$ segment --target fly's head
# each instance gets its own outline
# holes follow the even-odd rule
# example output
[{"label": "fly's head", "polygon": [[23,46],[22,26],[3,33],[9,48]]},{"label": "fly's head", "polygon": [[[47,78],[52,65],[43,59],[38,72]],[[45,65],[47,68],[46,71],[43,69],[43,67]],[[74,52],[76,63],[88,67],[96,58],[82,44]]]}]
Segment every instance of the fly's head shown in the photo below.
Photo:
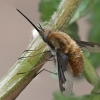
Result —
[{"label": "fly's head", "polygon": [[35,27],[37,26],[34,26],[37,31],[38,31],[44,42],[48,44],[51,49],[55,51],[56,50],[60,48],[60,42],[58,38],[56,37],[59,35],[56,31],[52,31],[49,29],[43,29],[41,25],[39,23],[39,26]]},{"label": "fly's head", "polygon": [[52,31],[43,29],[41,25],[39,24],[40,25],[36,27],[34,24],[34,28],[38,31],[44,42],[48,43],[48,36],[51,32]]},{"label": "fly's head", "polygon": [[55,50],[56,49],[60,48],[59,42],[58,39],[54,38],[57,37],[57,34],[54,34],[57,32],[54,32],[49,29],[43,29],[41,25],[37,26],[34,25],[22,12],[17,9],[18,12],[26,18],[37,31],[38,31],[44,42],[48,44],[50,48]]},{"label": "fly's head", "polygon": [[40,26],[35,26],[30,20],[30,19],[25,16],[22,12],[17,9],[17,11],[29,21],[33,27],[37,30],[44,41],[44,42],[48,43],[48,35],[52,32],[48,30],[44,30],[40,24],[38,25]]}]

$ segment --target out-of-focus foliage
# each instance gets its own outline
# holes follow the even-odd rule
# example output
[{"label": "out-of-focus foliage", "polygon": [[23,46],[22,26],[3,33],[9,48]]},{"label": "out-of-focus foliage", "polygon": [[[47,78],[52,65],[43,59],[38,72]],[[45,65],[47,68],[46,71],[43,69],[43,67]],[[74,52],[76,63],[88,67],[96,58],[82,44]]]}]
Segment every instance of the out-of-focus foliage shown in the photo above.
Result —
[{"label": "out-of-focus foliage", "polygon": [[[71,21],[71,23],[68,27],[67,29],[67,26],[65,32],[71,36],[73,38],[77,40],[79,40],[78,31],[77,23],[75,22],[73,21],[75,21],[86,14],[88,12],[88,9],[87,8],[90,2],[91,1],[85,0],[84,0],[80,6],[79,7]],[[39,10],[41,14],[41,17],[40,17],[42,21],[46,21],[50,19],[51,15],[56,11],[58,7],[60,2],[62,1],[60,0],[41,0],[39,6]],[[90,0],[92,1],[94,0]],[[86,8],[87,10],[85,10]]]},{"label": "out-of-focus foliage", "polygon": [[99,94],[95,95],[90,94],[92,95],[86,95],[78,97],[73,95],[68,97],[61,96],[63,95],[61,93],[57,91],[58,92],[53,93],[53,100],[100,100],[100,96],[98,95]]},{"label": "out-of-focus foliage", "polygon": [[[100,44],[100,0],[96,0],[94,4],[94,6],[91,10],[91,16],[89,21],[92,26],[90,32],[89,33],[89,37],[88,37],[90,41],[99,42]],[[94,37],[95,37],[95,38],[94,39]]]},{"label": "out-of-focus foliage", "polygon": [[54,12],[55,11],[57,10],[58,6],[61,1],[62,0],[41,0],[39,6],[39,10],[41,14],[41,20],[44,21],[49,20],[51,16]]},{"label": "out-of-focus foliage", "polygon": [[65,27],[67,28],[63,31],[66,33],[71,37],[74,39],[79,40],[78,31],[78,26],[76,22],[74,22],[72,23]]},{"label": "out-of-focus foliage", "polygon": [[[54,96],[53,100],[78,100],[79,99],[73,96],[75,95],[72,95],[66,98],[66,97],[61,94],[62,93],[57,91],[53,93],[53,98]],[[77,99],[75,99],[75,98],[76,98]]]},{"label": "out-of-focus foliage", "polygon": [[[91,15],[89,20],[91,27],[91,29],[90,29],[88,37],[89,41],[100,43],[100,0],[96,0],[94,4],[93,2],[93,6],[91,10]],[[98,65],[100,65],[100,60],[99,62],[100,56],[100,54],[96,53],[98,54],[94,53],[90,55],[89,58],[90,60],[91,58],[91,61],[96,68]]]}]

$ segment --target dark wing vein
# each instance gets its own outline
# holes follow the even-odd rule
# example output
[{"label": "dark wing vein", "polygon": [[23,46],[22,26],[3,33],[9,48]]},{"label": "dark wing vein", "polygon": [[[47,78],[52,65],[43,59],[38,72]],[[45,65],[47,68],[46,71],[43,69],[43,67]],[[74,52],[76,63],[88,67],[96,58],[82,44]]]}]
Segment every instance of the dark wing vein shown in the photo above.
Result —
[{"label": "dark wing vein", "polygon": [[91,42],[80,41],[76,41],[76,42],[82,50],[88,51],[91,52],[100,52],[100,44]]}]

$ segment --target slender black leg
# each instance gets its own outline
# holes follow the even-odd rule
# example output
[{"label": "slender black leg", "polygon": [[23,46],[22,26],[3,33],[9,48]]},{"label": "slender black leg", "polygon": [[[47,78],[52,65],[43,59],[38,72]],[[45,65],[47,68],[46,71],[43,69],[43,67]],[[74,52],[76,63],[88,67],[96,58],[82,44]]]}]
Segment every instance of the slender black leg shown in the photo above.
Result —
[{"label": "slender black leg", "polygon": [[40,73],[44,71],[57,75],[57,73],[49,71],[50,70],[43,69],[37,73],[36,76],[40,74]]},{"label": "slender black leg", "polygon": [[44,45],[38,49],[34,50],[26,50],[22,53],[26,52],[31,51],[37,51],[44,47],[46,45]]},{"label": "slender black leg", "polygon": [[51,52],[49,51],[44,51],[46,52],[39,53],[35,55],[31,56],[21,57],[17,59],[29,58],[27,57],[33,57],[43,53]]},{"label": "slender black leg", "polygon": [[[43,69],[42,70],[38,72],[35,76],[35,77],[40,74],[40,73],[44,71],[57,75],[57,73],[49,71],[50,70]],[[21,72],[23,73],[19,73],[16,75],[24,74],[27,72]]]},{"label": "slender black leg", "polygon": [[41,73],[41,72],[46,71],[53,74],[58,75],[58,73],[56,73],[49,71],[45,69],[43,69],[37,73],[34,77],[34,78]]}]

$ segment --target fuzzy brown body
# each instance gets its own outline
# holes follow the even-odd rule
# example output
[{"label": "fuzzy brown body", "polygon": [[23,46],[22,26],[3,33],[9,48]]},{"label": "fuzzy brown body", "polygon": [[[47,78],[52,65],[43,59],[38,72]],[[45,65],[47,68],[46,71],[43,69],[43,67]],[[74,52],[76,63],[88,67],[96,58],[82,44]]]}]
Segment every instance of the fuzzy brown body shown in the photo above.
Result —
[{"label": "fuzzy brown body", "polygon": [[48,39],[50,44],[54,49],[58,49],[58,48],[64,53],[68,56],[68,60],[72,68],[74,76],[76,76],[80,75],[83,69],[84,63],[83,65],[83,60],[82,51],[81,50],[73,39],[72,39],[66,34],[62,32],[57,32],[53,31],[49,33],[51,34],[48,35]]},{"label": "fuzzy brown body", "polygon": [[[84,64],[83,66],[83,59],[82,55],[81,50],[75,42],[75,41],[71,39],[68,35],[62,32],[53,31],[45,30],[41,27],[41,25],[37,28],[24,14],[17,9],[18,12],[20,13],[32,24],[42,37],[44,41],[45,42],[49,43],[50,46],[54,49],[61,49],[59,50],[68,56],[68,60],[72,68],[74,76],[76,76],[80,75],[81,71],[82,72]],[[93,46],[95,46],[94,44]]]}]

